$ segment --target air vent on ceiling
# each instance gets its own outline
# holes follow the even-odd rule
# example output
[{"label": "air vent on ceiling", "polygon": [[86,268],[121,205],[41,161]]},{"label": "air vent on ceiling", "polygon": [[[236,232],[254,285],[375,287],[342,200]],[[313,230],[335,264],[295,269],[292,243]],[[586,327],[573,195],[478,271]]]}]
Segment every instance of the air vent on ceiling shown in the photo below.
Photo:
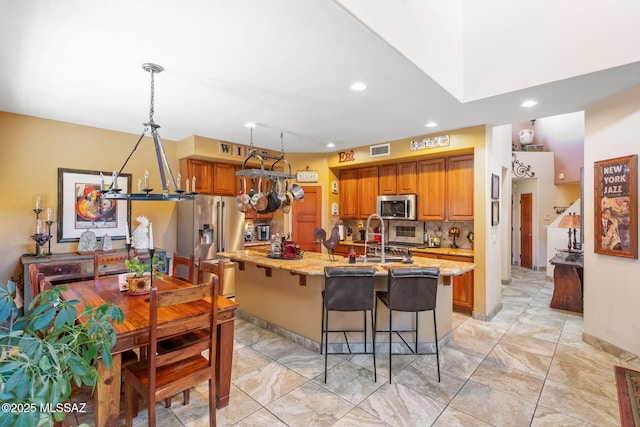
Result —
[{"label": "air vent on ceiling", "polygon": [[390,155],[390,144],[381,144],[383,145],[371,146],[370,149],[370,157],[385,156]]}]

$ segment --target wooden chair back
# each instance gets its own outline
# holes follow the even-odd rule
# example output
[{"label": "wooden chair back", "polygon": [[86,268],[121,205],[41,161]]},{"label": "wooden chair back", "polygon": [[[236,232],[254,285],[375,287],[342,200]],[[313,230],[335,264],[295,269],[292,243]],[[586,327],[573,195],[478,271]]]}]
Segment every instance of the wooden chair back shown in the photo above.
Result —
[{"label": "wooden chair back", "polygon": [[29,277],[32,295],[32,299],[33,298],[39,293],[39,284],[37,281],[36,276],[40,273],[38,269],[36,264],[30,264],[29,267]]},{"label": "wooden chair back", "polygon": [[44,274],[36,270],[35,276],[31,279],[32,298],[35,298],[41,291],[41,287],[42,283],[46,280]]},{"label": "wooden chair back", "polygon": [[128,257],[126,253],[119,254],[101,253],[94,253],[94,280],[98,280],[99,277],[103,276],[119,274],[128,272],[125,263],[127,261]]},{"label": "wooden chair back", "polygon": [[[190,255],[189,257],[181,256],[176,252],[173,253],[173,259],[172,276],[187,282],[193,283],[195,272],[194,260],[194,256]],[[185,275],[185,271],[187,272]]]},{"label": "wooden chair back", "polygon": [[222,295],[224,290],[224,261],[221,259],[217,261],[206,261],[202,258],[198,258],[198,265],[197,284],[202,284],[205,280],[205,273],[210,273],[218,277],[218,285],[219,295]]},{"label": "wooden chair back", "polygon": [[[149,316],[150,320],[149,357],[147,361],[141,362],[125,369],[126,425],[130,426],[138,405],[138,394],[144,396],[148,404],[149,425],[154,427],[156,403],[170,397],[208,379],[209,394],[210,425],[215,427],[216,419],[216,377],[215,379],[217,320],[217,303],[218,281],[215,275],[211,282],[200,285],[164,291],[159,291],[155,287],[151,289],[150,296]],[[163,310],[180,310],[180,305],[194,302],[210,297],[210,309],[198,316],[193,316],[183,322],[177,322],[169,326],[159,327]],[[158,341],[179,335],[202,331],[205,328],[209,333],[200,335],[200,339],[192,341],[178,349],[158,353]],[[208,359],[202,356],[203,350],[208,350]]]}]

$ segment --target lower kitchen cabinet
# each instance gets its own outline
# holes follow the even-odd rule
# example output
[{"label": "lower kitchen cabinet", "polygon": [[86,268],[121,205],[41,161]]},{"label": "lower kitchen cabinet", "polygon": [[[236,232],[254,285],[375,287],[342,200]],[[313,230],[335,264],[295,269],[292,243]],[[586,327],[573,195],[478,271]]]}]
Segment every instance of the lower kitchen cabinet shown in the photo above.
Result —
[{"label": "lower kitchen cabinet", "polygon": [[[473,270],[460,276],[453,276],[453,307],[454,311],[471,314],[473,310],[474,299],[473,290],[474,285]],[[473,262],[473,258],[447,255],[439,255],[439,258],[442,259],[463,262]]]},{"label": "lower kitchen cabinet", "polygon": [[[460,313],[471,314],[473,310],[474,300],[473,287],[474,289],[474,272],[471,271],[459,276],[452,276],[452,284],[453,310]],[[413,256],[441,259],[462,262],[473,262],[473,257],[469,257],[449,255],[426,254],[413,252]]]}]

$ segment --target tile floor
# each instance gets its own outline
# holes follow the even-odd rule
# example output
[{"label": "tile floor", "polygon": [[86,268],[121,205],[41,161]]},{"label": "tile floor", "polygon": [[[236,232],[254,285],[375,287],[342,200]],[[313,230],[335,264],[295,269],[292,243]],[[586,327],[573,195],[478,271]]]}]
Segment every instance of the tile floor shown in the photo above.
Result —
[{"label": "tile floor", "polygon": [[[393,356],[393,384],[388,384],[388,357],[378,353],[378,382],[373,382],[371,356],[329,356],[328,384],[323,383],[324,357],[245,321],[237,320],[230,405],[217,413],[218,426],[535,426],[618,426],[619,420],[613,365],[640,368],[640,358],[629,354],[612,355],[584,342],[582,338],[583,320],[581,315],[549,309],[553,286],[544,273],[514,267],[512,283],[502,287],[503,310],[490,322],[477,321],[467,316],[455,314],[453,338],[449,344],[440,349],[442,379],[438,384],[434,356]],[[183,407],[181,397],[176,397],[170,410],[158,405],[159,426],[206,426],[208,422],[205,385],[201,383],[191,394],[191,404]],[[134,421],[136,426],[146,425],[146,409]]]}]

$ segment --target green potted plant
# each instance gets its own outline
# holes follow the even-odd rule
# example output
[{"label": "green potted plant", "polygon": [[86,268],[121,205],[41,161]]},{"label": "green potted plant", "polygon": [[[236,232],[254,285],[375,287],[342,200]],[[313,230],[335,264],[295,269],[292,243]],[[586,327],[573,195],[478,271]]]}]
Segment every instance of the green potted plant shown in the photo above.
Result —
[{"label": "green potted plant", "polygon": [[[127,278],[129,294],[136,295],[148,294],[150,292],[151,278],[151,264],[143,262],[136,256],[124,262],[128,272]],[[160,271],[159,266],[164,264],[163,261],[159,261],[157,257],[154,256],[152,261],[154,274],[154,277],[161,277],[162,273]]]},{"label": "green potted plant", "polygon": [[20,316],[14,300],[16,287],[12,280],[5,284],[0,283],[0,401],[4,405],[0,414],[0,426],[53,426],[54,419],[59,422],[65,418],[64,409],[72,390],[72,384],[95,386],[98,376],[95,364],[99,357],[108,368],[112,365],[111,350],[117,341],[113,322],[121,322],[125,316],[119,307],[106,303],[94,309],[87,307],[80,314],[76,308],[77,301],[64,301],[60,293],[67,289],[62,285],[41,293],[30,303],[28,315]]}]

